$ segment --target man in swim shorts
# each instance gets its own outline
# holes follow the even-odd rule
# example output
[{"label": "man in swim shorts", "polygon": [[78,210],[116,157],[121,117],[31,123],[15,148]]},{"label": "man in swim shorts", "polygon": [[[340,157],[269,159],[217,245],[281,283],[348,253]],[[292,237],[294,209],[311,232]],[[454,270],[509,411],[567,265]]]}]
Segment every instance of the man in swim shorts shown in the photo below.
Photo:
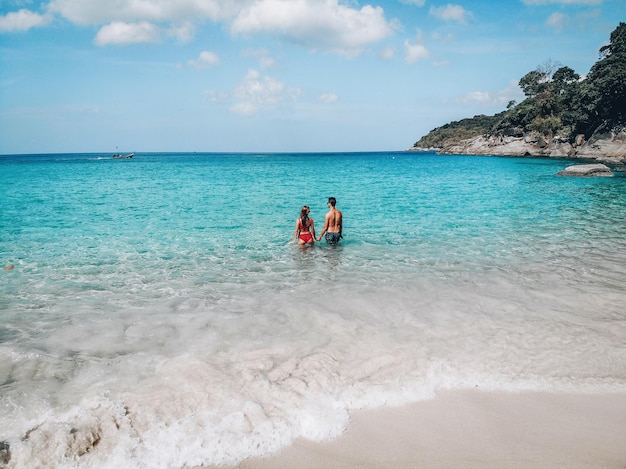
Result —
[{"label": "man in swim shorts", "polygon": [[327,204],[329,208],[329,212],[325,216],[325,220],[323,229],[318,239],[319,242],[323,236],[325,236],[326,242],[331,245],[336,245],[342,237],[342,212],[336,209],[336,199],[333,197],[329,197]]}]

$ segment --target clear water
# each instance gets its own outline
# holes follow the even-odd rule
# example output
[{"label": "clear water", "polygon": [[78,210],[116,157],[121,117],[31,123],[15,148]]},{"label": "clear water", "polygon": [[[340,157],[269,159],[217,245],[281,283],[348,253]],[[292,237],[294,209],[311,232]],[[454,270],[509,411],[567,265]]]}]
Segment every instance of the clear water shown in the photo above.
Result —
[{"label": "clear water", "polygon": [[[402,153],[355,154],[139,154],[130,161],[95,155],[0,156],[0,263],[16,268],[0,271],[0,440],[11,444],[11,467],[180,468],[203,464],[233,464],[245,458],[274,452],[301,436],[319,441],[343,432],[350,410],[429,399],[440,389],[537,390],[556,392],[626,392],[626,177],[585,179],[556,177],[569,161]],[[344,239],[337,249],[321,243],[305,251],[290,243],[301,205],[309,205],[319,233],[328,196],[335,196],[344,215]]]}]

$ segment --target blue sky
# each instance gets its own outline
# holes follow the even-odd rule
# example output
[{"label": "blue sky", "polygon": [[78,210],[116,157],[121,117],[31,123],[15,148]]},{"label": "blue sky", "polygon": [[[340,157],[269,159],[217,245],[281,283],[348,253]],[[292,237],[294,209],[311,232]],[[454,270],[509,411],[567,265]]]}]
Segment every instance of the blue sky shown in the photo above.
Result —
[{"label": "blue sky", "polygon": [[524,99],[516,83],[524,74],[549,61],[573,68],[583,76],[598,59],[598,51],[621,21],[626,21],[626,0],[478,0],[474,1],[392,0],[55,0],[0,0],[0,154],[19,153],[142,151],[269,152],[286,151],[373,151],[406,149],[433,128],[461,118],[503,111],[509,101]]}]

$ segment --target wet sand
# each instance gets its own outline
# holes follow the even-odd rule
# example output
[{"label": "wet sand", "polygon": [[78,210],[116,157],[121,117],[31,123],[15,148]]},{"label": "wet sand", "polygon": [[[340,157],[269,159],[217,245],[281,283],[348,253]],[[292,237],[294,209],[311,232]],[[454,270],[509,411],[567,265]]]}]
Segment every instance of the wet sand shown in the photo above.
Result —
[{"label": "wet sand", "polygon": [[238,469],[357,469],[454,468],[626,468],[626,394],[555,394],[534,392],[514,393],[470,391],[439,392],[435,399],[399,407],[357,411],[352,414],[350,423],[345,433],[337,439],[318,443],[302,439],[275,455],[247,460],[238,465]]}]

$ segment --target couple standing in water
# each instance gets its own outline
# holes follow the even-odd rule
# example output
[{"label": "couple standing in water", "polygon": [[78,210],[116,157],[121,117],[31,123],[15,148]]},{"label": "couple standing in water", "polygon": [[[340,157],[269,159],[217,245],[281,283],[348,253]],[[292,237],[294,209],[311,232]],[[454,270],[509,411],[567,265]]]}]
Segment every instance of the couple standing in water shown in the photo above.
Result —
[{"label": "couple standing in water", "polygon": [[[342,213],[336,207],[336,199],[330,196],[327,203],[329,210],[326,215],[323,229],[316,241],[320,241],[324,235],[327,243],[331,245],[336,245],[342,237]],[[300,218],[296,222],[296,227],[293,242],[298,241],[299,246],[313,245],[315,239],[315,231],[313,219],[309,218],[310,208],[305,205],[301,210]]]}]

